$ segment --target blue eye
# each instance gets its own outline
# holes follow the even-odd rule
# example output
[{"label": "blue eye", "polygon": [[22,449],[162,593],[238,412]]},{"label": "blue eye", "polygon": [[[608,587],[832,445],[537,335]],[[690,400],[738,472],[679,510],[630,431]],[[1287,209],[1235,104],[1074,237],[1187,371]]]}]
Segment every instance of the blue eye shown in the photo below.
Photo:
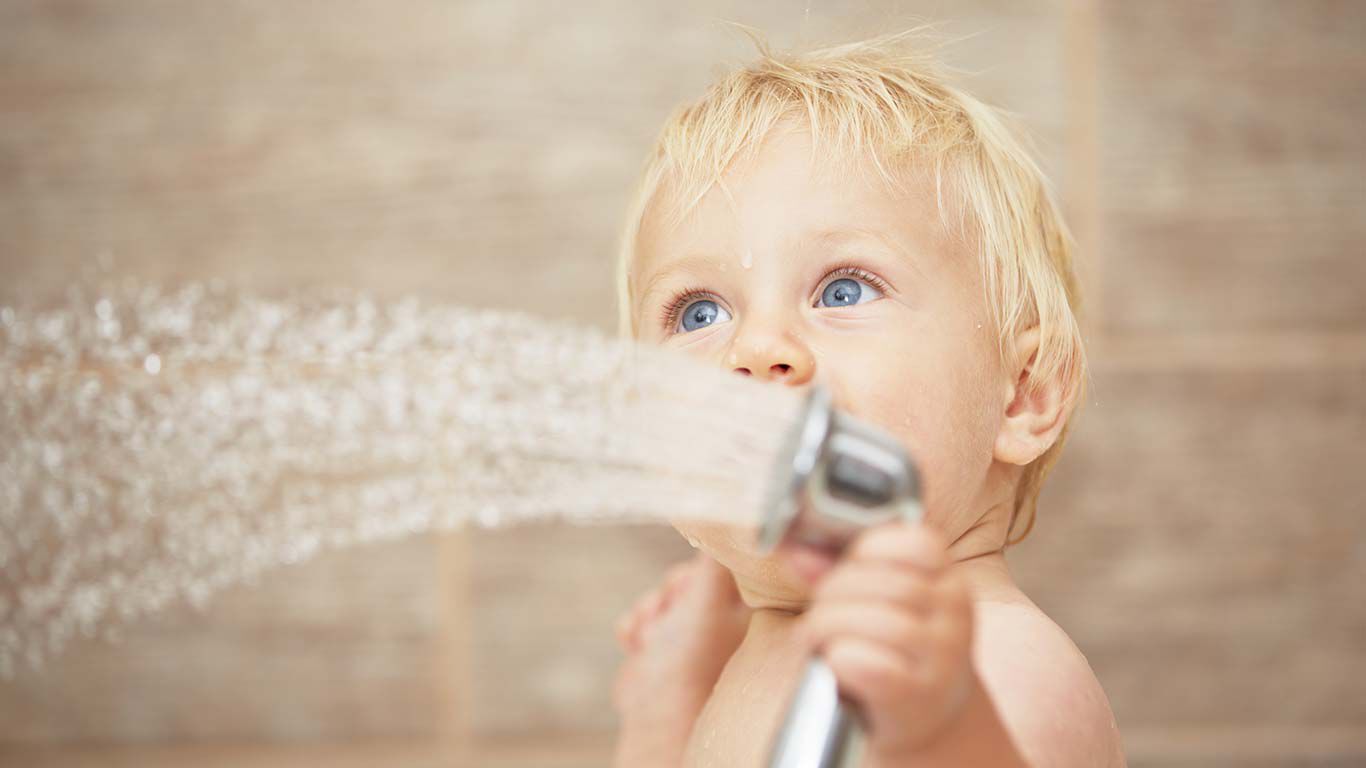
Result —
[{"label": "blue eye", "polygon": [[819,306],[832,307],[850,306],[880,298],[882,294],[877,288],[863,281],[850,278],[842,278],[832,281],[823,289]]},{"label": "blue eye", "polygon": [[728,321],[731,317],[727,311],[714,301],[710,300],[701,300],[689,304],[681,313],[679,326],[683,332],[691,332],[718,323]]}]

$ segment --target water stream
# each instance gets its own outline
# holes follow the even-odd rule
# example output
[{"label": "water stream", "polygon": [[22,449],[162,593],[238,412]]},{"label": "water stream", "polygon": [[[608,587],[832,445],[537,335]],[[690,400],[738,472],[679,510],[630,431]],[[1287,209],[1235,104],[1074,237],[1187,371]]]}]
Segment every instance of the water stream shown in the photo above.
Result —
[{"label": "water stream", "polygon": [[182,600],[201,605],[219,590],[321,551],[473,524],[489,527],[552,518],[578,523],[651,522],[692,517],[752,526],[785,428],[799,407],[794,394],[707,367],[679,355],[610,339],[595,331],[520,315],[408,301],[386,304],[341,292],[271,300],[196,283],[169,291],[136,282],[106,280],[79,283],[57,304],[0,307],[0,675],[11,676],[19,663],[43,664],[75,635],[96,633]]}]

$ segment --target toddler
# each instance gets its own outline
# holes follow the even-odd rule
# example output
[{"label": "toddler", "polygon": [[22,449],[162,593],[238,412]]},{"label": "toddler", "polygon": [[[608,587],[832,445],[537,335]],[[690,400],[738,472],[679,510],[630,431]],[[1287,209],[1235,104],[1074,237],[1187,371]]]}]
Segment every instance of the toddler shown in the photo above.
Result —
[{"label": "toddler", "polygon": [[676,524],[701,550],[618,623],[617,635],[627,655],[613,690],[622,725],[615,759],[620,768],[762,766],[808,656],[821,653],[867,724],[866,768],[913,766],[1122,766],[1124,762],[1110,705],[1084,657],[1064,633],[1014,584],[1002,552],[1029,534],[1040,484],[1059,455],[1086,376],[1069,239],[1044,177],[997,111],[939,78],[930,63],[903,52],[902,39],[887,38],[796,55],[777,55],[761,45],[757,63],[723,77],[702,98],[670,117],[650,156],[623,240],[619,277],[622,332],[781,386],[827,388],[838,407],[899,437],[923,474],[925,524],[886,525],[867,531],[837,560],[822,551],[786,545],[768,557],[756,553],[751,532],[718,525]]}]

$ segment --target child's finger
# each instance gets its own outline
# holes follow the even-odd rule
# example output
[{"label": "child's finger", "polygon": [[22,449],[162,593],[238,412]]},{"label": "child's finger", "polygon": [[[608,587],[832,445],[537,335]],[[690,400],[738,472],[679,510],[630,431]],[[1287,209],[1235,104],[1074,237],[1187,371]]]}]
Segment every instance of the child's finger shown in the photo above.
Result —
[{"label": "child's finger", "polygon": [[813,599],[818,602],[841,602],[882,601],[926,616],[933,611],[936,595],[931,581],[919,573],[906,569],[899,569],[880,562],[857,561],[841,564],[817,587]]},{"label": "child's finger", "polygon": [[638,635],[635,630],[636,625],[631,614],[625,614],[618,618],[614,624],[614,633],[618,644],[622,651],[628,654],[634,654],[639,648]]},{"label": "child's finger", "polygon": [[656,618],[663,608],[664,595],[661,589],[655,589],[640,596],[628,611],[619,618],[615,626],[619,641],[625,650],[632,652],[639,648],[641,641],[640,636],[645,626]]},{"label": "child's finger", "polygon": [[917,681],[914,671],[903,658],[885,646],[857,638],[842,638],[826,648],[823,657],[833,672],[841,690],[863,706],[866,711],[876,712],[880,707],[897,699],[902,692],[915,689]]},{"label": "child's finger", "polygon": [[913,568],[931,574],[941,572],[948,564],[946,545],[939,534],[923,525],[916,523],[898,523],[878,526],[862,533],[854,543],[845,558],[850,561],[883,561]]},{"label": "child's finger", "polygon": [[803,633],[813,648],[822,649],[844,639],[855,638],[882,646],[905,661],[913,663],[921,661],[937,641],[930,623],[881,602],[874,603],[828,604],[811,609],[804,617]]},{"label": "child's finger", "polygon": [[682,591],[691,580],[697,564],[692,560],[674,566],[667,572],[662,589],[666,595],[666,599],[670,601]]},{"label": "child's finger", "polygon": [[634,611],[629,611],[616,621],[616,627],[617,641],[627,653],[634,653],[641,648],[641,616]]},{"label": "child's finger", "polygon": [[655,589],[642,596],[635,605],[634,610],[639,620],[648,621],[657,616],[663,608],[665,595],[663,589]]}]

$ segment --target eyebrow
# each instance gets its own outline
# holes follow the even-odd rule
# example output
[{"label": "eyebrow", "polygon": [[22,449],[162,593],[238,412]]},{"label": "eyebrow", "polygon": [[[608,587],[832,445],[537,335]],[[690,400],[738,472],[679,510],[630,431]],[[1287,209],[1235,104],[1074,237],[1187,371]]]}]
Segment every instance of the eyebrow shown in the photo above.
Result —
[{"label": "eyebrow", "polygon": [[813,234],[804,235],[796,241],[803,246],[815,243],[838,243],[864,241],[871,241],[895,256],[899,257],[898,261],[923,277],[928,277],[922,266],[918,251],[885,232],[877,229],[857,227],[827,229]]},{"label": "eyebrow", "polygon": [[656,272],[642,288],[640,294],[641,305],[647,304],[650,297],[663,281],[679,272],[698,271],[705,268],[715,269],[719,266],[716,259],[700,255],[691,255],[672,261]]},{"label": "eyebrow", "polygon": [[[866,240],[874,242],[897,255],[908,255],[907,249],[881,230],[859,227],[837,227],[822,230],[804,232],[792,241],[791,249],[795,251],[814,244],[846,243]],[[665,280],[680,272],[699,271],[705,269],[718,270],[719,265],[717,259],[701,254],[686,256],[670,262],[649,278],[639,293],[641,306],[647,305],[653,293]],[[913,263],[912,268],[919,270]]]}]

